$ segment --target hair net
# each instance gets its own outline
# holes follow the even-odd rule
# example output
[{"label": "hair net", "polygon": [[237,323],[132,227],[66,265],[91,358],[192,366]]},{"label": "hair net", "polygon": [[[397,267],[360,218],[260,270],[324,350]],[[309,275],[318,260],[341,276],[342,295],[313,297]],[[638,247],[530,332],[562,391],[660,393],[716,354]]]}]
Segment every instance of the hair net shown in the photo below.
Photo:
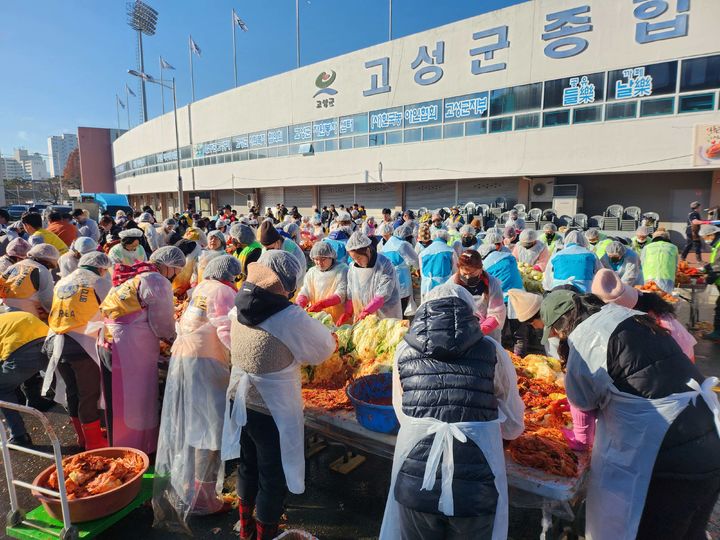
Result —
[{"label": "hair net", "polygon": [[248,245],[254,242],[256,238],[254,231],[247,225],[239,223],[234,223],[230,228],[229,233],[231,237],[240,243],[244,245]]},{"label": "hair net", "polygon": [[345,212],[339,212],[337,217],[336,218],[336,222],[340,223],[343,222],[348,222],[352,221],[352,219],[349,213]]},{"label": "hair net", "polygon": [[105,253],[97,251],[91,251],[81,256],[78,263],[79,266],[87,266],[95,268],[103,268],[108,269],[112,267],[112,263],[109,258]]},{"label": "hair net", "polygon": [[143,231],[140,229],[133,228],[129,229],[123,230],[119,232],[119,239],[134,238],[141,238],[143,235]]},{"label": "hair net", "polygon": [[714,235],[720,232],[720,228],[714,225],[706,224],[701,226],[699,232],[699,236],[703,236],[701,237],[707,236]]},{"label": "hair net", "polygon": [[460,234],[464,236],[469,235],[473,236],[477,233],[474,227],[470,225],[463,225],[460,229]]},{"label": "hair net", "polygon": [[520,243],[529,243],[536,242],[538,238],[536,230],[530,229],[524,229],[520,234],[519,239]]},{"label": "hair net", "polygon": [[31,248],[30,244],[22,238],[18,237],[8,243],[6,250],[6,254],[13,257],[17,257],[22,258],[26,257],[28,252]]},{"label": "hair net", "polygon": [[432,238],[433,240],[437,238],[439,238],[446,242],[448,241],[450,237],[448,231],[443,229],[436,229],[436,230],[432,232]]},{"label": "hair net", "polygon": [[218,229],[221,227],[225,227],[228,225],[229,221],[222,219],[217,219],[215,225],[216,229]]},{"label": "hair net", "polygon": [[57,262],[60,256],[59,251],[55,247],[50,244],[43,243],[33,246],[27,253],[27,258],[38,261],[42,260],[47,261]]},{"label": "hair net", "polygon": [[153,219],[151,214],[147,212],[145,212],[140,215],[138,221],[142,223],[143,222],[152,223]]},{"label": "hair net", "polygon": [[581,231],[571,230],[566,235],[564,241],[565,245],[575,244],[579,245],[583,247],[587,247],[586,235],[583,235]]},{"label": "hair net", "polygon": [[621,242],[617,241],[613,241],[607,246],[606,250],[606,254],[610,257],[614,256],[619,257],[623,257],[626,252],[626,248]]},{"label": "hair net", "polygon": [[503,237],[506,238],[511,239],[515,238],[516,234],[515,228],[513,226],[509,226],[504,229],[503,233]]},{"label": "hair net", "polygon": [[328,242],[324,242],[320,241],[315,243],[312,247],[310,253],[310,259],[319,258],[328,258],[337,259],[337,254],[335,250],[332,245]]},{"label": "hair net", "polygon": [[590,228],[585,232],[585,236],[588,241],[592,240],[596,240],[599,239],[599,230],[596,228]]},{"label": "hair net", "polygon": [[640,226],[637,230],[636,232],[636,236],[641,236],[645,237],[650,236],[651,233],[649,228],[644,226]]},{"label": "hair net", "polygon": [[218,230],[212,230],[214,231],[210,231],[207,235],[208,241],[213,237],[217,237],[220,241],[223,247],[224,246],[226,245],[226,242],[224,233]]},{"label": "hair net", "polygon": [[478,251],[483,260],[491,253],[496,250],[496,248],[494,244],[484,244],[479,247]]},{"label": "hair net", "polygon": [[509,211],[509,217],[517,219],[519,215],[519,213],[517,209],[513,209]]},{"label": "hair net", "polygon": [[408,224],[404,224],[397,228],[394,232],[394,236],[403,239],[407,238],[409,236],[413,236],[414,232],[413,226]]},{"label": "hair net", "polygon": [[371,246],[372,242],[369,237],[360,231],[355,231],[350,237],[346,245],[347,251],[351,251],[360,249]]},{"label": "hair net", "polygon": [[380,236],[391,235],[395,232],[394,231],[392,223],[387,222],[383,222],[378,226],[377,231]]},{"label": "hair net", "polygon": [[463,287],[451,281],[447,282],[434,288],[426,295],[424,303],[440,299],[456,297],[464,301],[474,312],[476,309],[475,301],[471,293]]},{"label": "hair net", "polygon": [[158,249],[150,255],[150,262],[174,268],[183,268],[185,264],[185,256],[179,247],[171,246],[166,246]]},{"label": "hair net", "polygon": [[486,244],[491,245],[499,244],[503,241],[502,237],[499,233],[495,232],[488,232],[485,237],[485,240]]},{"label": "hair net", "polygon": [[73,241],[72,245],[72,249],[82,255],[92,251],[96,250],[98,245],[96,241],[91,238],[85,237],[80,237]]},{"label": "hair net", "polygon": [[301,270],[300,264],[298,260],[295,256],[288,252],[280,250],[270,250],[263,253],[256,262],[271,269],[277,276],[284,290],[289,292],[294,291],[297,287],[297,280]]},{"label": "hair net", "polygon": [[285,232],[291,236],[292,238],[296,238],[299,230],[299,226],[296,223],[293,222],[286,224],[283,228]]},{"label": "hair net", "polygon": [[234,257],[229,255],[220,255],[210,260],[205,267],[203,274],[203,279],[212,279],[230,282],[234,281],[235,277],[241,274],[242,270],[240,261]]},{"label": "hair net", "polygon": [[551,223],[546,223],[543,227],[543,231],[546,233],[552,232],[553,233],[557,232],[557,228],[555,224]]},{"label": "hair net", "polygon": [[167,227],[169,226],[174,227],[176,224],[176,220],[172,218],[169,218],[163,221],[163,226]]}]

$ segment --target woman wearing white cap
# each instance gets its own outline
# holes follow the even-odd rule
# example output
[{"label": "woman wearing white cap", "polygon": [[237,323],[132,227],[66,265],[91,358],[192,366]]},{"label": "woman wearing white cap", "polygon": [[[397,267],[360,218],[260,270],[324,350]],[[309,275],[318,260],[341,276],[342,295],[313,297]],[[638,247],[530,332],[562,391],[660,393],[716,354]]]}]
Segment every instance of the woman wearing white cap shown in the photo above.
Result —
[{"label": "woman wearing white cap", "polygon": [[58,263],[59,269],[59,274],[61,278],[66,277],[76,269],[77,269],[79,260],[84,254],[97,250],[98,244],[92,238],[86,237],[77,237],[72,243],[69,251],[61,256]]},{"label": "woman wearing white cap", "polygon": [[143,231],[151,252],[157,250],[160,246],[160,237],[154,224],[156,219],[148,212],[144,212],[138,219],[138,226]]},{"label": "woman wearing white cap", "polygon": [[550,258],[550,254],[547,245],[539,241],[537,231],[530,229],[525,229],[520,234],[519,241],[513,249],[513,255],[519,263],[523,263],[530,264],[535,270],[543,272]]},{"label": "woman wearing white cap", "polygon": [[0,277],[0,297],[5,305],[30,313],[45,321],[52,305],[54,281],[50,270],[57,267],[57,262],[60,256],[58,250],[52,245],[43,243],[33,246],[27,253],[26,258],[10,266]]},{"label": "woman wearing white cap", "polygon": [[142,229],[131,228],[119,232],[120,243],[111,248],[108,255],[113,264],[117,264],[132,265],[138,262],[143,262],[147,261],[147,255],[141,244],[140,240],[143,235]]}]

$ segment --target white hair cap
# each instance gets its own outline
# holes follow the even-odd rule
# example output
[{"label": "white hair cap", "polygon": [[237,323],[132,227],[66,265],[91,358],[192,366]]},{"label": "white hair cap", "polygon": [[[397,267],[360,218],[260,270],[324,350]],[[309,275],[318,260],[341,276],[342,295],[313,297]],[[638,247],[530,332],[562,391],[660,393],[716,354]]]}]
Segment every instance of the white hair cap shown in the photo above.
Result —
[{"label": "white hair cap", "polygon": [[183,268],[186,261],[185,256],[179,248],[174,246],[166,246],[158,249],[150,255],[150,262],[174,268]]},{"label": "white hair cap", "polygon": [[91,251],[81,256],[78,263],[78,266],[87,266],[95,268],[101,268],[108,269],[112,267],[112,263],[108,256],[105,253],[97,251]]},{"label": "white hair cap", "polygon": [[617,241],[613,241],[608,245],[606,249],[606,253],[609,257],[612,256],[623,257],[626,252],[626,248],[621,242]]},{"label": "white hair cap", "polygon": [[77,237],[72,243],[72,249],[82,255],[96,250],[98,245],[96,241],[91,238],[87,237]]},{"label": "white hair cap", "polygon": [[369,247],[372,243],[371,239],[366,235],[360,231],[355,231],[350,237],[346,245],[347,251],[352,251],[364,248]]}]

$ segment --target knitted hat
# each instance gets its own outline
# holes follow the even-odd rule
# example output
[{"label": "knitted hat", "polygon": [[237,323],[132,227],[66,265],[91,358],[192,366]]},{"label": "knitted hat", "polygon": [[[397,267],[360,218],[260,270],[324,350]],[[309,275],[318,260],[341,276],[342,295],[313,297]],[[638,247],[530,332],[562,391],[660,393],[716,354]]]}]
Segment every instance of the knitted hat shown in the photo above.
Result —
[{"label": "knitted hat", "polygon": [[532,318],[539,312],[543,299],[541,295],[527,292],[520,289],[509,289],[508,294],[509,300],[513,307],[519,321],[524,322]]},{"label": "knitted hat", "polygon": [[262,245],[267,246],[272,244],[276,242],[282,238],[275,228],[271,221],[264,221],[261,225],[259,229],[259,240]]},{"label": "knitted hat", "polygon": [[639,293],[636,289],[627,285],[622,282],[617,274],[611,270],[607,269],[600,269],[593,279],[591,291],[605,303],[614,303],[632,309],[637,304]]}]

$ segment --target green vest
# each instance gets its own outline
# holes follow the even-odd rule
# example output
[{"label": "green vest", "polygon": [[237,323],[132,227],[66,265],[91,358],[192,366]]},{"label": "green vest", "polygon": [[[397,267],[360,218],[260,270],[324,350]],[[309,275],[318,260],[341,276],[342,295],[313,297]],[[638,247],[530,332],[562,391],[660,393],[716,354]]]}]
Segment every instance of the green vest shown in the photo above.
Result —
[{"label": "green vest", "polygon": [[677,268],[678,250],[674,244],[666,241],[656,241],[647,245],[644,250],[644,260],[642,261],[643,273],[645,281],[668,280],[674,280]]},{"label": "green vest", "polygon": [[608,246],[612,243],[613,239],[605,239],[600,241],[596,244],[595,253],[600,260],[605,254]]},{"label": "green vest", "polygon": [[650,240],[646,239],[645,243],[641,245],[638,241],[637,237],[633,237],[631,242],[631,246],[632,250],[639,254],[643,251],[641,250],[646,246],[650,244]]},{"label": "green vest", "polygon": [[262,249],[262,245],[258,241],[254,241],[254,242],[242,249],[242,250],[238,255],[236,250],[233,254],[240,262],[243,278],[247,275],[247,258],[254,250],[258,249]]},{"label": "green vest", "polygon": [[549,252],[551,256],[553,255],[557,246],[557,243],[561,236],[557,233],[555,233],[552,241],[549,245],[547,242],[547,238],[545,234],[541,234],[539,238],[541,242],[547,245]]}]

